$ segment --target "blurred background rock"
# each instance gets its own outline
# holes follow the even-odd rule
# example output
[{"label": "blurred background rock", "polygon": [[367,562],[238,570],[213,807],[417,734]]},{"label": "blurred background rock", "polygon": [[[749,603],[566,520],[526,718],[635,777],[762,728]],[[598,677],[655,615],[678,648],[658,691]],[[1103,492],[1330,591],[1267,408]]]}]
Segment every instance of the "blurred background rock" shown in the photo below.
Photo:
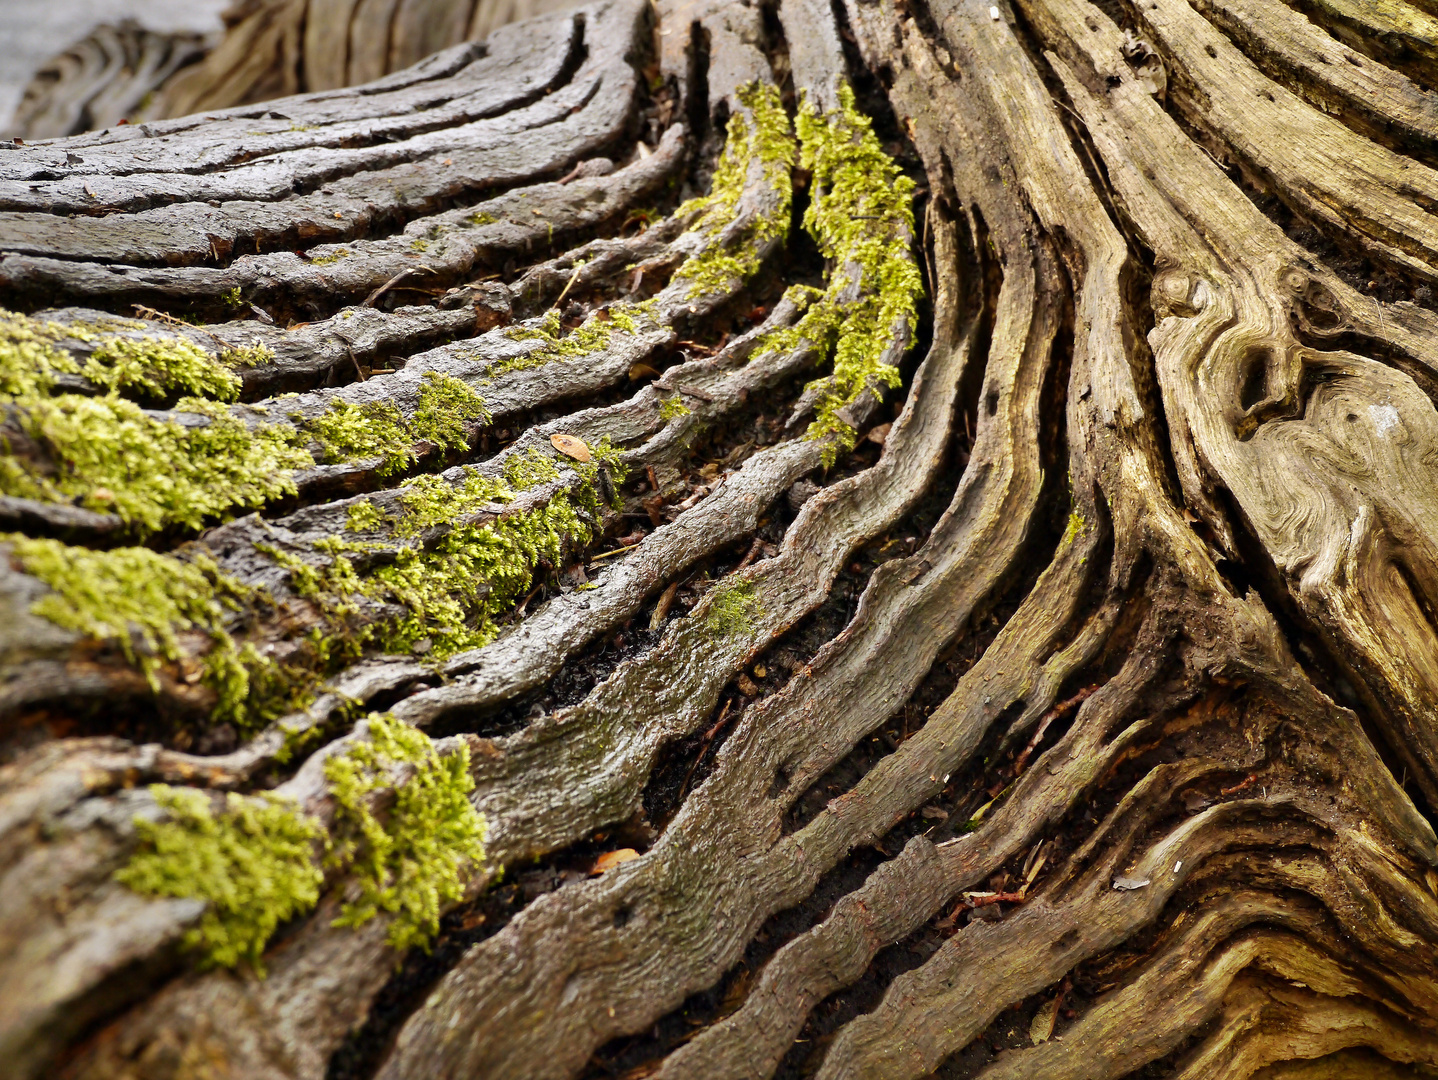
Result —
[{"label": "blurred background rock", "polygon": [[433,52],[465,40],[480,40],[505,23],[576,5],[577,0],[134,0],[3,0],[0,4],[0,129],[7,138],[37,139],[263,101],[290,94],[363,83],[412,64]]}]

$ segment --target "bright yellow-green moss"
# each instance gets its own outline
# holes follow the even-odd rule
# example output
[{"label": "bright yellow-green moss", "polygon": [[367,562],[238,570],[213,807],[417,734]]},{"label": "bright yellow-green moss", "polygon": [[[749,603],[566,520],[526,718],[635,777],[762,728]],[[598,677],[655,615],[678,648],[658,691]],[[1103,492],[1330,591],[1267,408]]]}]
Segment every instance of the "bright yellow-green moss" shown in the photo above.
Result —
[{"label": "bright yellow-green moss", "polygon": [[155,687],[155,672],[163,662],[181,658],[177,633],[192,630],[221,636],[227,612],[238,610],[251,598],[248,589],[219,572],[212,560],[200,555],[191,563],[143,548],[119,548],[103,552],[69,546],[57,540],[4,536],[25,571],[55,591],[33,603],[32,612],[60,626],[101,641],[115,641],[131,662],[138,665]]},{"label": "bright yellow-green moss", "polygon": [[728,636],[751,630],[754,618],[763,616],[763,608],[750,581],[742,580],[729,584],[721,584],[714,590],[704,625],[713,633],[722,636]]},{"label": "bright yellow-green moss", "polygon": [[383,526],[389,519],[387,514],[372,502],[365,500],[351,505],[347,511],[347,530],[356,532],[373,531]]},{"label": "bright yellow-green moss", "polygon": [[660,418],[666,422],[686,415],[690,415],[691,411],[683,402],[681,397],[677,394],[661,401],[659,409]]},{"label": "bright yellow-green moss", "polygon": [[[586,463],[563,461],[581,477],[573,491],[560,491],[534,510],[509,512],[482,524],[464,524],[472,516],[513,501],[516,492],[560,477],[559,466],[536,449],[525,457],[513,456],[503,481],[471,473],[459,485],[434,476],[415,477],[400,487],[403,511],[392,527],[396,539],[409,539],[438,524],[454,526],[431,547],[401,546],[382,564],[361,573],[350,556],[372,550],[374,545],[357,545],[335,537],[318,546],[331,562],[320,569],[271,548],[264,551],[291,572],[292,587],[322,610],[331,634],[351,656],[366,646],[403,654],[426,642],[426,655],[437,660],[491,642],[498,632],[497,619],[531,588],[534,568],[542,561],[560,563],[567,550],[593,541],[593,522],[602,511],[596,485],[601,462],[607,462],[617,483],[622,483],[624,470],[607,438],[590,449],[596,460]],[[357,627],[355,616],[367,600],[396,606],[400,612]]]},{"label": "bright yellow-green moss", "polygon": [[497,219],[493,215],[486,212],[476,212],[468,216],[467,220],[471,225],[479,227],[489,225],[495,223]]},{"label": "bright yellow-green moss", "polygon": [[233,721],[243,734],[289,709],[309,691],[308,683],[292,670],[280,668],[247,645],[239,648],[225,626],[228,616],[249,606],[256,598],[254,590],[222,573],[210,557],[198,551],[185,560],[136,547],[97,551],[67,545],[55,540],[0,535],[0,541],[9,542],[24,571],[54,590],[31,605],[32,613],[99,642],[114,642],[157,691],[160,667],[184,660],[179,636],[194,631],[210,639],[202,660],[201,681],[218,695],[212,719]]},{"label": "bright yellow-green moss", "polygon": [[152,398],[163,398],[179,393],[229,402],[238,397],[242,382],[232,371],[220,364],[206,351],[183,337],[163,341],[147,335],[139,340],[117,337],[107,339],[89,356],[80,373],[94,384],[114,393],[137,393]]},{"label": "bright yellow-green moss", "polygon": [[[483,861],[486,824],[466,797],[473,788],[467,746],[462,742],[456,752],[440,757],[427,735],[389,716],[372,714],[367,720],[368,739],[325,761],[325,774],[337,805],[333,864],[350,866],[360,887],[360,898],[345,905],[334,926],[358,926],[384,911],[394,915],[388,934],[389,944],[398,949],[427,945],[438,931],[438,919],[443,907],[463,898],[465,870]],[[393,806],[382,819],[374,813],[374,794],[395,785],[399,770],[413,773],[397,787]]]},{"label": "bright yellow-green moss", "polygon": [[550,309],[535,325],[510,327],[504,334],[514,341],[541,341],[545,343],[542,347],[526,354],[491,363],[485,373],[493,378],[509,372],[531,368],[557,361],[567,361],[598,352],[608,347],[613,333],[617,330],[635,334],[652,309],[653,300],[637,304],[616,303],[565,334],[558,309]]},{"label": "bright yellow-green moss", "polygon": [[[912,199],[914,184],[883,151],[867,117],[857,110],[850,86],[840,87],[840,108],[821,117],[812,105],[806,102],[797,119],[802,167],[812,172],[811,200],[803,221],[832,267],[826,292],[812,302],[795,326],[771,334],[760,349],[793,349],[802,341],[834,354],[832,374],[817,383],[823,390],[808,437],[836,436],[825,452],[826,464],[853,445],[855,432],[838,414],[870,385],[899,386],[899,370],[883,358],[894,339],[894,327],[906,321],[911,330],[916,322],[916,301],[922,294],[922,279],[910,251],[913,229]],[[861,290],[858,300],[843,299],[856,278]]]},{"label": "bright yellow-green moss", "polygon": [[275,361],[274,350],[255,337],[250,345],[223,350],[220,354],[221,361],[232,367],[255,367],[267,365]]},{"label": "bright yellow-green moss", "polygon": [[407,420],[392,402],[383,400],[356,405],[336,399],[322,416],[298,421],[321,446],[323,461],[333,463],[378,457],[383,460],[376,472],[387,476],[410,466],[416,459],[415,444],[424,440],[446,449],[463,449],[468,446],[464,426],[467,421],[487,422],[489,415],[482,398],[466,384],[450,376],[427,371],[413,415]]},{"label": "bright yellow-green moss", "polygon": [[[794,161],[794,138],[776,86],[754,83],[739,91],[739,100],[752,112],[753,127],[741,112],[730,116],[725,147],[716,164],[709,194],[683,204],[678,215],[698,214],[691,228],[706,233],[709,240],[703,250],[688,259],[675,273],[676,278],[691,281],[690,298],[727,288],[751,278],[760,268],[760,247],[767,241],[787,237],[792,195],[791,169]],[[776,195],[772,211],[756,217],[737,237],[727,237],[727,247],[717,243],[722,232],[736,219],[742,194],[755,162],[761,166],[764,180]]]},{"label": "bright yellow-green moss", "polygon": [[49,393],[58,374],[79,374],[79,367],[69,354],[55,347],[53,343],[66,336],[65,328],[53,323],[42,323],[0,308],[0,394],[10,398]]},{"label": "bright yellow-green moss", "polygon": [[221,293],[221,300],[228,306],[234,308],[239,308],[245,306],[239,285]]},{"label": "bright yellow-green moss", "polygon": [[318,824],[275,795],[248,798],[231,792],[222,813],[214,814],[210,797],[201,791],[154,785],[150,789],[168,819],[156,822],[137,817],[135,825],[142,846],[115,875],[116,881],[144,895],[200,899],[207,903],[199,924],[186,935],[186,944],[203,952],[209,965],[234,966],[244,959],[262,975],[261,957],[265,944],[280,924],[315,907],[324,878],[314,859],[314,848],[324,835]]},{"label": "bright yellow-green moss", "polygon": [[311,257],[310,262],[315,265],[325,266],[333,264],[347,257],[351,254],[351,250],[344,248],[337,248],[327,254]]},{"label": "bright yellow-green moss", "polygon": [[1065,532],[1061,540],[1061,546],[1070,542],[1083,533],[1087,524],[1083,515],[1075,509],[1071,513],[1066,526]]},{"label": "bright yellow-green moss", "polygon": [[175,410],[206,415],[209,423],[193,427],[149,416],[135,404],[115,397],[94,398],[63,394],[52,397],[27,397],[14,417],[23,432],[46,452],[54,472],[28,469],[16,456],[0,456],[0,492],[47,502],[78,504],[89,509],[116,514],[142,535],[175,525],[194,529],[236,507],[257,507],[279,496],[295,492],[291,471],[314,464],[293,430],[265,424],[251,430],[221,405],[200,399],[181,399]]}]

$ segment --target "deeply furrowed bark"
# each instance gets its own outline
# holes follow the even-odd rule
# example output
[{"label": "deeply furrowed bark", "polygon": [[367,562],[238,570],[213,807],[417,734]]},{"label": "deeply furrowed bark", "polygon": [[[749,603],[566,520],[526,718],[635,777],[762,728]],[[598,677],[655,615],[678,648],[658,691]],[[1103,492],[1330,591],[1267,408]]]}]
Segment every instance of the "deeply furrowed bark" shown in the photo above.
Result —
[{"label": "deeply furrowed bark", "polygon": [[[37,333],[55,370],[5,397],[0,722],[0,1049],[18,1077],[708,1077],[1259,1078],[1438,1075],[1438,618],[1438,317],[1431,306],[1438,247],[1430,13],[1396,3],[1024,0],[680,5],[607,0],[504,29],[372,85],[245,108],[0,153],[0,296],[15,380],[36,379]],[[175,803],[157,784],[282,799],[339,853],[311,863],[319,884],[251,967],[212,968],[192,946],[208,893],[142,891],[134,872]],[[485,858],[460,863],[432,945],[395,944],[403,910],[338,920],[364,892],[340,771],[394,723],[427,733],[439,759],[463,758],[468,805],[486,820]],[[223,432],[274,448],[271,473],[186,503],[137,459],[122,473],[89,471],[54,410],[123,409],[144,430]],[[57,551],[102,578],[141,547],[216,588],[213,613],[120,627],[55,615],[76,590],[41,555]],[[185,342],[235,372],[225,401],[120,383],[102,362],[113,337]],[[824,172],[823,133],[896,159],[917,183],[914,224],[884,208],[900,177],[828,220],[852,174]],[[882,310],[859,381],[845,390],[820,320]],[[422,764],[392,764],[364,797],[384,828],[399,821]],[[917,265],[925,274],[921,318],[883,305]],[[508,563],[480,558],[510,535]]]}]

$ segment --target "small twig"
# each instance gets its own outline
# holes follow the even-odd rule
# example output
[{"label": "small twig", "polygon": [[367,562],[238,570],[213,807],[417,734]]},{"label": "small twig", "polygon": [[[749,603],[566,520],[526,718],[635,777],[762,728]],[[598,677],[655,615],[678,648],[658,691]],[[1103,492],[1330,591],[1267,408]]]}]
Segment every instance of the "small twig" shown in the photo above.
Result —
[{"label": "small twig", "polygon": [[678,345],[686,347],[703,352],[707,356],[713,356],[719,351],[712,347],[703,345],[699,343],[687,340],[682,340],[677,342]]},{"label": "small twig", "polygon": [[650,632],[655,632],[661,627],[666,616],[676,597],[680,582],[676,580],[665,589],[657,603],[650,621]]},{"label": "small twig", "polygon": [[724,707],[717,721],[705,734],[701,748],[691,765],[682,782],[678,799],[682,802],[690,781],[698,765],[702,761],[714,738],[724,725],[734,700],[731,698],[726,700]]},{"label": "small twig", "polygon": [[617,555],[632,550],[640,545],[642,541],[604,553],[592,557],[588,562],[591,563]]},{"label": "small twig", "polygon": [[1015,762],[1013,774],[1016,777],[1022,773],[1029,758],[1041,741],[1052,722],[1084,701],[1099,689],[1098,684],[1094,684],[1081,690],[1072,697],[1051,708],[1042,718],[1036,730]]},{"label": "small twig", "polygon": [[333,330],[330,332],[343,343],[355,369],[358,377],[362,381],[367,381],[367,378],[362,369],[353,350],[351,341],[343,335]]},{"label": "small twig", "polygon": [[367,296],[361,305],[363,307],[374,307],[375,303],[383,294],[408,277],[421,272],[435,273],[431,267],[424,266],[406,268],[391,278],[377,289]]},{"label": "small twig", "polygon": [[582,270],[587,264],[587,262],[582,261],[575,264],[573,272],[564,288],[554,302],[553,307],[557,308],[567,295],[577,280]]},{"label": "small twig", "polygon": [[735,572],[742,571],[752,564],[765,547],[765,542],[760,538],[756,537],[753,542],[748,552],[737,566]]},{"label": "small twig", "polygon": [[196,331],[204,334],[219,346],[221,351],[231,351],[234,347],[224,340],[205,328],[192,325],[167,313],[139,304],[133,304],[133,308],[140,316],[174,326]]}]

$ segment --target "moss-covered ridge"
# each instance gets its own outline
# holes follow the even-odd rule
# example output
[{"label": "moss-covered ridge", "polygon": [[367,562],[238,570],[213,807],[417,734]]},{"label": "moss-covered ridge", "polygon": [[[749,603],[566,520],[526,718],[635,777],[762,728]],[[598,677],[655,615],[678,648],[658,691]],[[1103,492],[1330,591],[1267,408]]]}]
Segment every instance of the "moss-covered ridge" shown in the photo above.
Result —
[{"label": "moss-covered ridge", "polygon": [[[675,271],[676,279],[691,281],[690,299],[749,280],[760,269],[762,249],[766,242],[787,238],[792,202],[792,168],[796,149],[791,127],[776,86],[754,82],[738,91],[738,97],[752,117],[752,123],[737,111],[729,119],[724,148],[716,164],[709,193],[683,204],[677,215],[696,214],[691,229],[707,234],[711,241]],[[772,191],[768,207],[747,221],[739,222],[741,198],[746,187],[761,182]]]},{"label": "moss-covered ridge", "polygon": [[[289,710],[307,691],[306,682],[247,645],[239,644],[227,628],[236,616],[265,600],[252,589],[224,573],[202,549],[189,551],[184,559],[136,547],[95,551],[51,540],[0,534],[23,571],[44,583],[52,591],[32,604],[32,613],[94,641],[114,644],[145,676],[154,692],[160,692],[160,670],[171,664],[182,681],[198,680],[217,695],[211,719],[236,723],[242,733]],[[201,640],[183,648],[181,638],[189,634]]]},{"label": "moss-covered ridge", "polygon": [[899,325],[916,326],[916,302],[922,294],[922,277],[912,256],[914,184],[884,152],[867,117],[857,110],[852,89],[846,84],[839,89],[840,107],[822,115],[806,100],[797,117],[801,167],[812,172],[811,200],[803,220],[831,267],[826,289],[821,293],[798,286],[791,298],[809,306],[795,325],[769,335],[760,349],[793,349],[805,341],[825,352],[833,350],[833,374],[812,384],[821,391],[809,438],[837,437],[825,451],[828,462],[853,445],[855,433],[839,414],[870,385],[899,386],[899,370],[885,360]]},{"label": "moss-covered ridge", "polygon": [[[543,562],[558,564],[568,551],[593,541],[603,504],[597,481],[601,467],[622,484],[624,469],[606,438],[590,448],[595,460],[585,463],[553,458],[536,448],[510,458],[500,479],[470,471],[458,482],[432,476],[417,477],[400,486],[401,513],[392,516],[367,500],[352,505],[348,515],[348,531],[385,530],[389,543],[330,537],[317,546],[329,562],[320,568],[271,548],[267,552],[290,571],[293,589],[323,612],[327,628],[345,653],[353,656],[366,647],[397,654],[419,650],[435,660],[490,643],[498,633],[497,619],[531,588],[535,569]],[[576,473],[575,482],[533,509],[504,511],[520,492],[562,479],[565,469]],[[382,604],[398,612],[372,621],[356,618],[361,611]],[[426,541],[426,534],[442,527],[442,536]],[[367,570],[357,570],[356,563],[372,563]],[[364,558],[383,552],[383,561]]]},{"label": "moss-covered ridge", "polygon": [[[138,537],[172,527],[195,529],[239,510],[253,509],[295,492],[294,473],[321,461],[331,463],[379,458],[381,474],[393,473],[415,461],[417,444],[426,442],[453,450],[465,446],[464,423],[488,418],[482,399],[460,380],[430,372],[420,388],[417,408],[406,418],[389,402],[353,406],[337,400],[321,416],[291,424],[245,423],[225,405],[239,394],[240,378],[190,341],[104,337],[83,366],[54,343],[67,338],[96,337],[83,326],[63,326],[0,312],[0,405],[14,436],[0,436],[8,452],[0,460],[0,493],[46,502],[74,505],[120,517]],[[107,392],[102,396],[55,392],[57,375],[81,375]],[[166,397],[183,392],[169,417],[148,412],[125,396]]]},{"label": "moss-covered ridge", "polygon": [[[602,510],[599,469],[622,483],[624,469],[606,438],[590,448],[595,460],[585,463],[553,458],[537,449],[510,458],[500,479],[470,471],[457,483],[433,476],[416,477],[401,486],[398,515],[366,499],[351,505],[348,531],[381,533],[383,540],[329,537],[318,542],[313,563],[269,546],[261,549],[289,571],[293,592],[312,603],[318,619],[306,638],[292,645],[283,664],[243,640],[242,628],[257,621],[273,599],[222,572],[202,546],[190,545],[174,556],[132,546],[99,552],[46,539],[1,535],[21,569],[53,590],[32,605],[32,612],[96,642],[114,644],[160,693],[162,670],[171,668],[177,681],[202,683],[216,694],[211,719],[235,723],[242,736],[305,704],[324,677],[369,649],[392,653],[418,652],[438,659],[491,642],[499,631],[498,619],[531,588],[535,569],[543,562],[560,563],[568,551],[592,542]],[[574,481],[534,508],[504,512],[520,491],[561,480],[569,470]]]},{"label": "moss-covered ridge", "polygon": [[[139,848],[115,876],[120,883],[144,895],[200,899],[206,905],[198,924],[185,938],[208,965],[233,966],[246,961],[261,974],[263,947],[281,923],[312,910],[321,895],[327,867],[349,885],[336,926],[359,926],[383,912],[392,915],[387,938],[396,949],[428,944],[436,933],[442,908],[462,898],[466,871],[483,861],[486,825],[467,798],[473,787],[466,744],[442,757],[426,735],[387,715],[372,714],[364,725],[367,736],[326,760],[324,770],[336,808],[330,830],[290,802],[270,794],[249,797],[230,793],[218,814],[208,793],[153,784],[151,792],[165,819],[136,818]],[[381,794],[393,787],[396,796],[387,812],[377,812]]]}]

